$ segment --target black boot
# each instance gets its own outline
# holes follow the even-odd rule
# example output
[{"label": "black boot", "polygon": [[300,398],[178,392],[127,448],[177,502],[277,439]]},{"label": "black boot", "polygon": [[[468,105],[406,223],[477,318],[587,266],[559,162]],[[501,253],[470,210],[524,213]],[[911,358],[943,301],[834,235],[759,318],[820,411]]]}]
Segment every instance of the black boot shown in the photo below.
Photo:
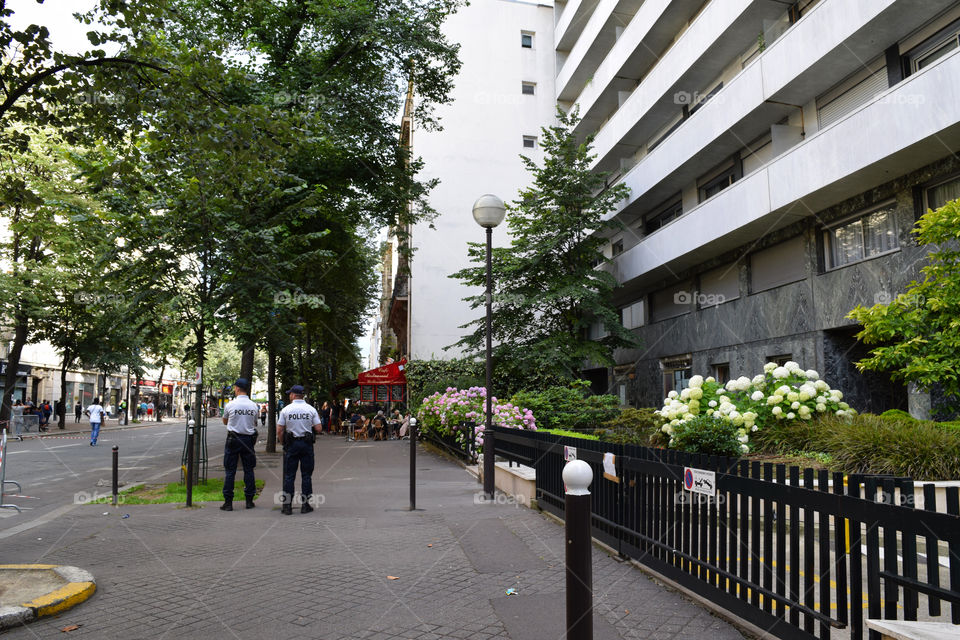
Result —
[{"label": "black boot", "polygon": [[292,507],[289,503],[285,503],[284,505],[283,503],[281,510],[281,514],[286,515],[292,515]]},{"label": "black boot", "polygon": [[227,511],[231,511],[233,510],[232,503],[232,499],[228,500],[225,500],[224,504],[220,506],[220,510]]},{"label": "black boot", "polygon": [[301,507],[301,513],[306,514],[304,513],[309,513],[314,511],[313,507],[309,504],[309,500],[305,500],[307,501],[304,501]]},{"label": "black boot", "polygon": [[246,497],[246,507],[247,509],[251,509],[255,507],[254,499],[252,497],[248,497],[247,499]]}]

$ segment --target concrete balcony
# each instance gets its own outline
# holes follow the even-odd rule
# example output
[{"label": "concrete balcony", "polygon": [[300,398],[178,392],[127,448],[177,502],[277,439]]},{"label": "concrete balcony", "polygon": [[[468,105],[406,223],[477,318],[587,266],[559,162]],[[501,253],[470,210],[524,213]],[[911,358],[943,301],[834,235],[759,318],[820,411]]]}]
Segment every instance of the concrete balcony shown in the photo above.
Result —
[{"label": "concrete balcony", "polygon": [[596,7],[598,0],[569,0],[563,8],[558,17],[554,32],[554,38],[555,48],[560,51],[568,51],[572,48],[582,32],[588,21],[591,13]]},{"label": "concrete balcony", "polygon": [[[681,112],[683,104],[676,96],[682,93],[691,94],[701,91],[752,43],[762,31],[764,22],[776,20],[784,11],[784,5],[766,0],[725,0],[721,2],[710,2],[642,80],[640,85],[628,97],[597,133],[595,148],[598,155],[596,166],[602,170],[613,170],[619,165],[619,158],[631,156],[672,118]],[[609,71],[627,64],[632,51],[617,50],[617,59],[605,64]],[[593,82],[603,82],[599,77]],[[589,105],[583,104],[582,111]]]},{"label": "concrete balcony", "polygon": [[[802,104],[831,87],[881,53],[884,46],[916,28],[930,16],[927,10],[935,12],[949,4],[949,0],[823,0],[714,96],[626,174],[623,181],[632,191],[621,211],[641,213],[669,198],[751,141],[770,130],[771,124],[796,111],[790,104]],[[814,127],[809,122],[807,135]]]},{"label": "concrete balcony", "polygon": [[[614,45],[617,40],[618,29],[625,28],[644,0],[599,0],[557,74],[555,86],[557,99],[561,101],[572,101],[592,76],[594,71]],[[559,44],[563,40],[558,40],[557,51],[563,51]]]},{"label": "concrete balcony", "polygon": [[934,65],[911,76],[807,139],[625,251],[612,262],[611,270],[624,286],[642,288],[748,243],[793,222],[952,153],[960,143],[960,51],[955,51]]}]

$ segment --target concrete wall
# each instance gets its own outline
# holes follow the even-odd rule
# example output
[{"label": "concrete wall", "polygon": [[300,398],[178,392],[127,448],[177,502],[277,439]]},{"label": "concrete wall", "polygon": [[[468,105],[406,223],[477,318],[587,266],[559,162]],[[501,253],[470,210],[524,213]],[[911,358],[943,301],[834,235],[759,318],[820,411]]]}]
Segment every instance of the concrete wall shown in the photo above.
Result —
[{"label": "concrete wall", "polygon": [[[467,242],[485,242],[485,231],[472,219],[471,208],[477,197],[490,192],[508,202],[516,198],[518,190],[529,183],[529,176],[520,160],[521,152],[537,160],[541,155],[539,149],[523,149],[523,135],[539,136],[541,127],[555,120],[554,90],[553,7],[502,0],[476,0],[450,19],[444,29],[452,40],[461,44],[462,70],[453,93],[453,103],[437,111],[445,130],[437,132],[415,127],[412,138],[414,152],[426,161],[422,179],[438,178],[440,182],[430,196],[431,205],[440,213],[433,225],[417,224],[412,235],[415,252],[411,269],[411,352],[414,359],[449,358],[458,355],[458,350],[443,351],[467,332],[458,327],[482,314],[471,310],[462,299],[473,292],[448,276],[468,265]],[[493,231],[495,247],[509,243],[505,223]],[[533,49],[521,48],[521,31],[535,32]],[[521,94],[521,82],[536,82],[535,96]]]}]

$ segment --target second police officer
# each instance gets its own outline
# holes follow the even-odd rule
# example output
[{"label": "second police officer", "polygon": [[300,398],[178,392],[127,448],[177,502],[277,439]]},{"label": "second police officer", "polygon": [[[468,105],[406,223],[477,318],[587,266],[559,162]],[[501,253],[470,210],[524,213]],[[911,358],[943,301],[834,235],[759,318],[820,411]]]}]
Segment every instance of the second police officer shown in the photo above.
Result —
[{"label": "second police officer", "polygon": [[288,391],[290,403],[281,410],[277,423],[277,439],[284,444],[283,499],[281,513],[285,515],[292,515],[292,506],[297,470],[299,465],[301,477],[301,513],[308,513],[312,511],[312,475],[314,468],[314,445],[317,429],[322,424],[317,410],[303,399],[305,391],[301,385],[294,385]]},{"label": "second police officer", "polygon": [[256,423],[259,415],[259,407],[248,397],[249,383],[245,378],[240,378],[235,381],[234,390],[235,398],[224,407],[223,423],[227,426],[227,436],[223,463],[225,471],[223,490],[224,502],[220,509],[226,511],[232,511],[234,483],[238,460],[242,463],[244,475],[244,490],[247,509],[254,508],[254,496],[256,491],[254,470],[256,463],[254,449],[257,439]]}]

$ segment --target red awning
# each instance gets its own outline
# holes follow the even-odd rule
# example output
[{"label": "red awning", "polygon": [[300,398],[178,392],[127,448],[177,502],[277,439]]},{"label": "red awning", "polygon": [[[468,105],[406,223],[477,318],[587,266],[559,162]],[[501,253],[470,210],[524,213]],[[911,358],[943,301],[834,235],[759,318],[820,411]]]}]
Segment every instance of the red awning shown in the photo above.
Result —
[{"label": "red awning", "polygon": [[401,361],[388,364],[359,374],[358,379],[359,385],[391,385],[395,384],[404,385],[407,383],[405,374],[406,359],[402,359]]}]

